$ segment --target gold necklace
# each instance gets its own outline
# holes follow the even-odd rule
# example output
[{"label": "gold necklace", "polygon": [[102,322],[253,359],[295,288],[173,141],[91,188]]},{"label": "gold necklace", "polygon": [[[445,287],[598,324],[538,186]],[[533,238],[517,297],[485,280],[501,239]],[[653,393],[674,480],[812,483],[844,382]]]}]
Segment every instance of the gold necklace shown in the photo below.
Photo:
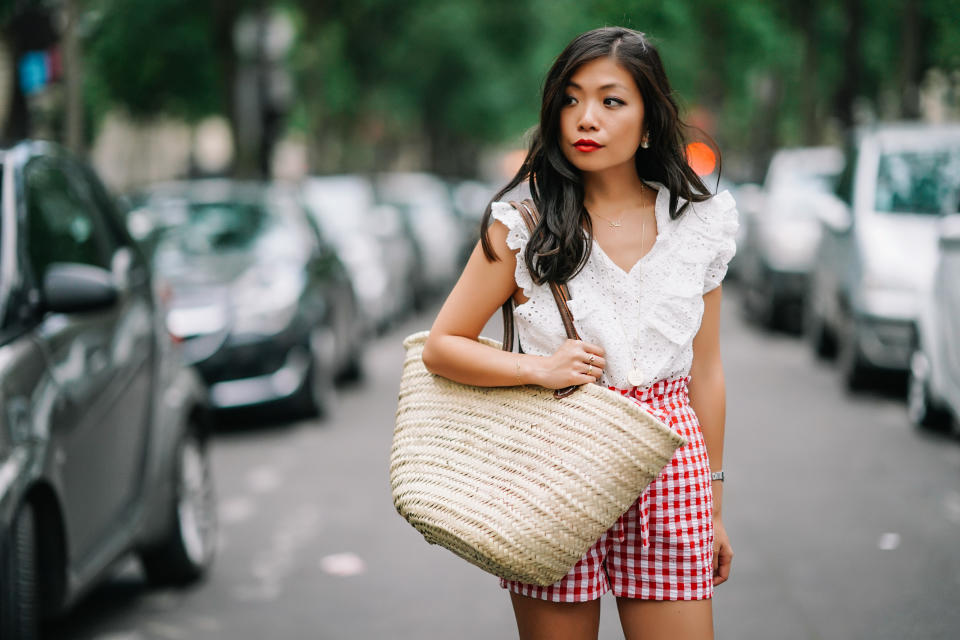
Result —
[{"label": "gold necklace", "polygon": [[[625,213],[624,211],[616,221],[615,221],[608,218],[595,213],[592,213],[589,215],[598,217],[607,222],[608,226],[613,230],[617,230],[622,227],[622,221]],[[641,201],[642,199],[645,186],[641,181],[640,185],[641,189]]]}]

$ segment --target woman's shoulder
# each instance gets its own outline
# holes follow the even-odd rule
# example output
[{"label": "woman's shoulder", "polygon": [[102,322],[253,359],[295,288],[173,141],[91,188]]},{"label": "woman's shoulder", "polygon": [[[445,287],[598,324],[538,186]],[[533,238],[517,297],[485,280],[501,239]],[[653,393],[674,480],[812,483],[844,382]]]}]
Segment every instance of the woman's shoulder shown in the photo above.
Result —
[{"label": "woman's shoulder", "polygon": [[[739,225],[738,214],[734,198],[729,190],[723,190],[700,202],[692,201],[688,202],[681,195],[678,199],[678,210],[686,205],[679,217],[673,222],[677,239],[677,249],[685,262],[708,263],[716,259],[717,255],[731,252]],[[665,191],[665,202],[669,196],[669,191]]]},{"label": "woman's shoulder", "polygon": [[[702,201],[697,202],[691,201],[681,218],[687,218],[685,226],[700,233],[720,239],[735,235],[739,225],[739,215],[734,197],[729,190],[723,190]],[[681,197],[678,202],[681,207],[686,201]]]},{"label": "woman's shoulder", "polygon": [[491,203],[491,222],[498,221],[504,225],[507,229],[507,244],[512,250],[522,249],[529,238],[529,230],[519,211],[508,201],[495,201]]}]

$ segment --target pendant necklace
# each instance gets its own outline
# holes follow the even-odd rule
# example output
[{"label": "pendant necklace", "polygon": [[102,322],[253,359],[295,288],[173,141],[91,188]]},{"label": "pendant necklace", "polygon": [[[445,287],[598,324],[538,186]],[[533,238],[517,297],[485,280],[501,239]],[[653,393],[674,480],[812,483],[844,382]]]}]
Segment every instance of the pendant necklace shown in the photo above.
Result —
[{"label": "pendant necklace", "polygon": [[[589,215],[598,217],[602,219],[607,222],[608,226],[613,230],[617,230],[622,227],[622,222],[625,212],[620,214],[618,219],[614,221],[604,216],[599,215],[594,213]],[[644,191],[645,185],[641,182],[640,188],[641,190],[641,199]]]},{"label": "pendant necklace", "polygon": [[[631,353],[631,361],[634,369],[637,369],[636,354],[634,349],[635,341],[631,339],[625,327],[621,316],[618,314],[615,316],[626,344],[628,345],[628,349]],[[642,252],[645,236],[645,219],[642,224],[641,233],[641,250]],[[638,272],[642,271],[642,265],[638,264],[637,268]],[[640,284],[638,280],[635,284],[639,289]],[[602,379],[606,382],[605,372]],[[641,260],[646,256],[641,256]],[[638,303],[640,302],[638,298]]]}]

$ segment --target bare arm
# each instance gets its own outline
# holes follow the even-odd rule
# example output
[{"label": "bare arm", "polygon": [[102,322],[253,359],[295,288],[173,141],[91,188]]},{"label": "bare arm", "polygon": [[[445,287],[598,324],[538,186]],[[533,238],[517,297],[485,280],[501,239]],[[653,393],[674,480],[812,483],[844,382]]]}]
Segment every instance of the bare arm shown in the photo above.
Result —
[{"label": "bare arm", "polygon": [[[700,421],[710,461],[711,470],[722,470],[725,421],[725,382],[721,359],[719,333],[721,300],[722,298],[721,285],[704,295],[704,311],[700,328],[693,342],[693,360],[690,372],[691,378],[689,386],[690,403]],[[716,514],[721,512],[721,502],[715,494],[714,507]]]},{"label": "bare arm", "polygon": [[[423,361],[429,371],[455,381],[478,386],[507,386],[521,384],[537,384],[551,389],[593,382],[598,379],[605,365],[603,349],[581,341],[567,340],[557,352],[550,357],[506,352],[478,343],[478,336],[489,319],[518,288],[514,276],[518,251],[511,250],[506,243],[508,228],[496,220],[489,229],[490,240],[500,260],[493,262],[487,260],[479,244],[475,248],[461,276],[442,307],[432,327],[423,352]],[[589,358],[593,354],[592,375],[587,375]]]},{"label": "bare arm", "polygon": [[[690,375],[689,393],[690,403],[700,422],[709,459],[711,470],[721,470],[723,466],[723,454],[725,423],[725,382],[721,359],[719,334],[722,284],[704,295],[704,312],[700,328],[693,342],[694,355]],[[723,482],[713,481],[715,544],[714,564],[715,568],[715,584],[719,584],[727,579],[733,554],[722,520]]]}]

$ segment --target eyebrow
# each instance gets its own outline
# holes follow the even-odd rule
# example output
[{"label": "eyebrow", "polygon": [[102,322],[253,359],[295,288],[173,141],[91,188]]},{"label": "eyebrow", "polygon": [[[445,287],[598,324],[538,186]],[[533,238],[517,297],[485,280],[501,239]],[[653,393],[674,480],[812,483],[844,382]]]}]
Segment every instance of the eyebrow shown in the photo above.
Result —
[{"label": "eyebrow", "polygon": [[[612,83],[608,83],[599,87],[600,90],[604,90],[609,89],[615,87],[619,87],[622,89],[626,89],[628,88],[620,83],[614,82]],[[581,90],[582,90],[582,87],[576,83],[568,80],[568,86]]]}]

